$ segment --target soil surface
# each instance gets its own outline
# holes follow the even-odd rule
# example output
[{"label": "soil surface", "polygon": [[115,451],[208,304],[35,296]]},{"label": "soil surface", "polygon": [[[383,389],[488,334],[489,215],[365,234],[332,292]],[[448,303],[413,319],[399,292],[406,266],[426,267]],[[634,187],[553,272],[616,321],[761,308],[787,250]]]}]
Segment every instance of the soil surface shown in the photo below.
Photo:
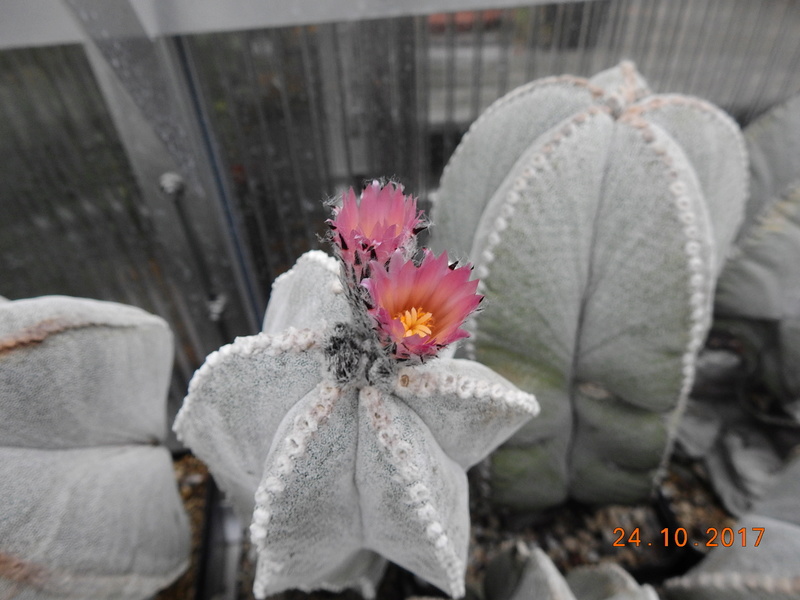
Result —
[{"label": "soil surface", "polygon": [[163,590],[156,596],[154,600],[196,600],[198,593],[199,567],[202,558],[201,553],[203,546],[206,508],[207,504],[209,476],[207,467],[198,459],[189,453],[181,457],[174,459],[173,464],[176,480],[181,498],[190,521],[192,544],[192,551],[189,567],[186,572],[171,585]]}]

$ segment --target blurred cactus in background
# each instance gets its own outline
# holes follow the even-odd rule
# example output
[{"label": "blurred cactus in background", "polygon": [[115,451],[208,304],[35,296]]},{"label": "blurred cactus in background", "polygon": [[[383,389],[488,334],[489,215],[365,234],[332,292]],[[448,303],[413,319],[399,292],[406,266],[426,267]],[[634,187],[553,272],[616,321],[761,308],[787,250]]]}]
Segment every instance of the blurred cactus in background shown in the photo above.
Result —
[{"label": "blurred cactus in background", "polygon": [[484,587],[485,600],[658,600],[658,596],[651,586],[638,584],[634,578],[621,567],[613,563],[602,563],[598,565],[580,567],[570,571],[565,578],[548,556],[538,547],[530,548],[524,544],[519,543],[497,555],[488,566]]},{"label": "blurred cactus in background", "polygon": [[800,245],[800,96],[768,111],[744,130],[750,161],[750,195],[745,211],[745,219],[720,277],[715,300],[714,331],[699,364],[697,385],[681,426],[680,443],[683,452],[704,462],[712,485],[728,511],[737,517],[749,513],[753,505],[761,502],[793,448],[800,442],[800,377],[797,372],[800,349],[800,270],[797,266]]},{"label": "blurred cactus in background", "polygon": [[493,499],[514,509],[538,509],[559,503],[569,496],[591,503],[632,502],[647,497],[671,447],[682,408],[693,381],[696,357],[709,327],[714,286],[742,218],[747,185],[746,153],[739,129],[726,114],[702,100],[680,95],[655,95],[629,62],[587,79],[568,76],[543,79],[518,88],[496,102],[472,125],[445,169],[433,213],[436,247],[453,249],[474,261],[488,309],[473,319],[468,354],[525,390],[535,392],[543,412],[491,456]]},{"label": "blurred cactus in background", "polygon": [[798,572],[798,558],[800,551],[800,454],[796,454],[782,470],[768,491],[734,527],[719,532],[713,541],[717,545],[701,563],[686,574],[666,581],[667,597],[673,600],[795,600],[800,596],[800,576]]},{"label": "blurred cactus in background", "polygon": [[777,403],[772,414],[800,422],[800,293],[800,269],[797,264],[800,253],[800,95],[772,109],[745,129],[745,137],[750,158],[750,194],[745,213],[745,221],[735,241],[733,253],[720,277],[715,304],[717,328],[734,333],[743,343],[758,383],[763,384]]},{"label": "blurred cactus in background", "polygon": [[0,302],[0,588],[0,597],[47,599],[79,598],[140,600],[149,597],[175,579],[188,566],[189,526],[175,484],[170,453],[163,445],[167,430],[166,397],[173,356],[172,334],[164,321],[139,309],[109,302],[55,296]]}]

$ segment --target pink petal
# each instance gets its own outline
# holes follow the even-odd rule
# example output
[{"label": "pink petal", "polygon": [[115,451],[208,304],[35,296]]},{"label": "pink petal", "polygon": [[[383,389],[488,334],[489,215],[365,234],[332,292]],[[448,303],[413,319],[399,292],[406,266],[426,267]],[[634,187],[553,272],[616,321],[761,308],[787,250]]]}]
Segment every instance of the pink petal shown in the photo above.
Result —
[{"label": "pink petal", "polygon": [[334,208],[334,219],[329,221],[336,231],[333,239],[339,247],[342,259],[353,266],[354,270],[360,274],[361,269],[355,265],[357,257],[363,263],[374,257],[381,262],[386,262],[396,250],[405,249],[413,239],[415,230],[421,222],[416,210],[416,200],[411,196],[404,196],[402,187],[393,183],[382,187],[376,180],[366,186],[358,201],[351,187],[343,196],[341,208]]},{"label": "pink petal", "polygon": [[[482,296],[475,293],[478,282],[469,280],[470,266],[450,269],[446,253],[437,258],[427,250],[419,266],[404,258],[402,252],[396,250],[385,269],[378,262],[369,263],[373,274],[363,283],[372,295],[376,308],[370,312],[374,315],[382,315],[376,321],[384,339],[389,338],[398,344],[397,357],[403,357],[407,354],[423,356],[436,354],[441,347],[468,336],[467,332],[460,328],[466,319],[479,305]],[[434,316],[431,336],[415,335],[404,338],[405,329],[400,321],[392,317],[411,308],[421,308]]]}]

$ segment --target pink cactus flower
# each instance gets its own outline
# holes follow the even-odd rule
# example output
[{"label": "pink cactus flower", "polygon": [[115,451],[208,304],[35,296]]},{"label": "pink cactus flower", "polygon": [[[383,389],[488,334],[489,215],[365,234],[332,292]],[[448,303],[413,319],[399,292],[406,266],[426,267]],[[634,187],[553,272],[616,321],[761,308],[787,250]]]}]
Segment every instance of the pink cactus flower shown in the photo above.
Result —
[{"label": "pink cactus flower", "polygon": [[471,267],[450,265],[446,252],[437,258],[427,249],[419,267],[404,257],[401,252],[394,252],[385,268],[377,264],[371,264],[370,277],[363,280],[362,285],[369,291],[373,304],[368,311],[375,323],[382,341],[388,346],[395,357],[403,359],[436,355],[440,349],[469,335],[462,327],[467,317],[478,307],[484,296],[475,293],[478,283],[477,279],[470,281]]},{"label": "pink cactus flower", "polygon": [[373,259],[381,264],[385,264],[398,248],[406,253],[413,252],[415,243],[415,236],[424,226],[421,212],[417,212],[416,201],[412,196],[403,194],[403,187],[392,182],[382,187],[378,181],[374,181],[362,191],[359,202],[352,188],[344,194],[342,206],[334,209],[334,218],[327,221],[333,233],[333,239],[345,264],[353,267],[359,279],[364,265]]}]

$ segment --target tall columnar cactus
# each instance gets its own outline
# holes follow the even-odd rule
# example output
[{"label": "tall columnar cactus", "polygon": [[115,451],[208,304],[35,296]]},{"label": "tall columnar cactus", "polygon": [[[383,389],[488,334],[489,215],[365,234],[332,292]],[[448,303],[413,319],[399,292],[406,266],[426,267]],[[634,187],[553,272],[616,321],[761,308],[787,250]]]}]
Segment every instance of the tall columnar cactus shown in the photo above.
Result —
[{"label": "tall columnar cactus", "polygon": [[337,590],[353,586],[372,597],[387,557],[457,597],[463,595],[469,523],[466,469],[479,461],[537,412],[537,401],[479,363],[435,356],[444,346],[466,335],[460,325],[480,301],[468,268],[449,265],[446,254],[436,258],[427,251],[413,261],[415,232],[422,225],[413,200],[392,184],[382,187],[375,183],[366,188],[359,204],[351,189],[330,223],[340,262],[316,250],[303,255],[289,272],[275,280],[261,335],[240,338],[209,356],[194,378],[174,428],[180,437],[205,462],[247,523],[259,557],[254,591],[260,597],[289,588]]},{"label": "tall columnar cactus", "polygon": [[176,489],[170,454],[162,445],[166,432],[166,392],[172,367],[172,337],[165,321],[136,308],[105,302],[54,296],[0,303],[0,598],[63,599],[67,598],[144,599],[171,582],[188,566],[189,540],[188,522]]},{"label": "tall columnar cactus", "polygon": [[745,222],[736,240],[733,253],[720,278],[716,299],[716,311],[723,327],[731,328],[755,344],[760,355],[760,375],[773,393],[796,420],[800,420],[800,279],[797,263],[800,256],[800,95],[766,113],[746,128],[745,137],[750,157],[751,184]]},{"label": "tall columnar cactus", "polygon": [[746,185],[746,155],[737,125],[721,111],[701,100],[682,95],[654,95],[629,62],[589,79],[567,76],[533,81],[497,101],[472,125],[445,169],[433,214],[437,245],[451,247],[474,261],[488,309],[473,320],[469,354],[526,390],[535,390],[543,413],[491,457],[495,500],[516,508],[540,508],[558,503],[569,495],[588,502],[636,501],[648,494],[675,433],[675,426],[693,379],[696,355],[707,333],[714,282],[741,219]]}]

